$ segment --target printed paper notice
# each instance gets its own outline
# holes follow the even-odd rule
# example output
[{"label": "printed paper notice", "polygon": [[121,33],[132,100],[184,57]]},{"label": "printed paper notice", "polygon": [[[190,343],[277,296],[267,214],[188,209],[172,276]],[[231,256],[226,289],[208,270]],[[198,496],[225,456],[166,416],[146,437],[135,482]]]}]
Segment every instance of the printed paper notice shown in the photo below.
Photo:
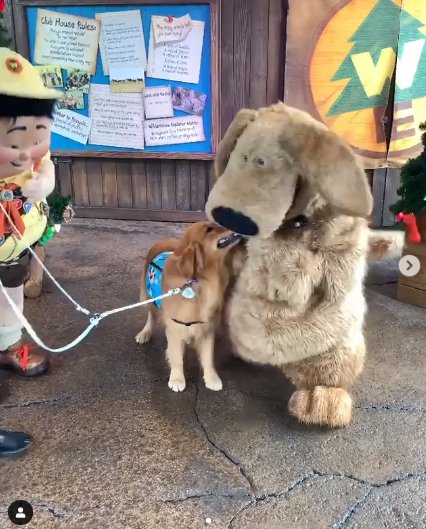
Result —
[{"label": "printed paper notice", "polygon": [[93,75],[96,71],[98,46],[100,33],[100,24],[98,20],[75,16],[43,9],[39,9],[37,19],[35,52],[34,61],[39,64],[56,64],[65,69],[70,68],[78,68],[88,71]]},{"label": "printed paper notice", "polygon": [[88,139],[92,123],[92,119],[72,111],[63,109],[56,111],[52,125],[52,132],[70,139],[82,144],[87,144]]},{"label": "printed paper notice", "polygon": [[148,120],[144,122],[145,141],[147,146],[171,145],[206,141],[205,137],[202,117],[196,116],[189,116],[187,117],[180,117],[168,119],[162,119]]},{"label": "printed paper notice", "polygon": [[153,26],[151,23],[151,29],[148,62],[148,71],[147,76],[155,78],[195,84],[199,82],[205,23],[202,21],[196,21],[192,20],[192,28],[184,39],[175,43],[164,43],[156,45],[154,35]]},{"label": "printed paper notice", "polygon": [[145,73],[143,68],[122,68],[110,67],[110,80],[111,92],[124,93],[140,93],[143,91],[145,84]]},{"label": "printed paper notice", "polygon": [[172,102],[172,97],[171,86],[157,86],[153,87],[146,87],[144,90],[144,107],[146,119],[150,119],[172,117],[174,116],[174,112]]},{"label": "printed paper notice", "polygon": [[109,85],[92,84],[89,93],[89,115],[93,120],[92,127],[88,143],[97,145],[138,149],[144,149],[143,118],[144,120],[142,93],[136,94],[131,94],[111,93]]},{"label": "printed paper notice", "polygon": [[155,43],[156,44],[179,41],[184,39],[192,28],[192,21],[190,15],[188,14],[179,18],[159,16],[152,16],[152,24],[154,33]]},{"label": "printed paper notice", "polygon": [[101,13],[96,15],[96,18],[102,21],[102,30],[100,46],[103,67],[105,75],[109,75],[109,69],[112,67],[127,68],[142,68],[146,70],[147,59],[141,14],[140,10],[128,11]]}]

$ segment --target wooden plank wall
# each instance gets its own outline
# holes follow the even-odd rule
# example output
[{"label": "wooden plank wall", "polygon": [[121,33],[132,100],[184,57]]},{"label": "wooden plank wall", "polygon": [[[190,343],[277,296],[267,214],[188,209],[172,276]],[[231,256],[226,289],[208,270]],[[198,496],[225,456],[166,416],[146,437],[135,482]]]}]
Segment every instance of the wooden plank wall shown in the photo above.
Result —
[{"label": "wooden plank wall", "polygon": [[[182,221],[194,221],[204,217],[204,205],[213,181],[212,162],[195,160],[105,160],[99,159],[74,159],[71,164],[59,158],[57,166],[57,175],[62,193],[73,194],[77,216],[101,218]],[[237,111],[244,107],[257,107],[273,103],[282,98],[284,73],[286,0],[222,0],[220,56],[221,62],[220,129],[223,135]]]},{"label": "wooden plank wall", "polygon": [[400,185],[400,169],[392,168],[375,169],[373,177],[372,188],[374,201],[373,220],[374,227],[390,227],[395,223],[396,219],[394,215],[390,212],[389,207],[398,200],[397,190]]}]

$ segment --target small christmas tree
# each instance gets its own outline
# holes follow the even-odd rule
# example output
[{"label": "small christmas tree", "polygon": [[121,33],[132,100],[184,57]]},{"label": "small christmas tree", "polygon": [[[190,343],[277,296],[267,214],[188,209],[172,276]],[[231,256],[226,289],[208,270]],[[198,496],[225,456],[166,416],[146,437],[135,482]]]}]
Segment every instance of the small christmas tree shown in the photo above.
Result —
[{"label": "small christmas tree", "polygon": [[0,0],[0,47],[8,47],[11,43],[7,29],[5,26],[4,18],[5,4],[5,0]]},{"label": "small christmas tree", "polygon": [[397,216],[401,214],[405,215],[410,214],[417,215],[426,210],[426,121],[418,126],[422,132],[421,140],[423,147],[423,152],[417,157],[409,160],[401,169],[401,185],[397,191],[398,196],[402,197],[397,202],[390,206],[390,211]]}]

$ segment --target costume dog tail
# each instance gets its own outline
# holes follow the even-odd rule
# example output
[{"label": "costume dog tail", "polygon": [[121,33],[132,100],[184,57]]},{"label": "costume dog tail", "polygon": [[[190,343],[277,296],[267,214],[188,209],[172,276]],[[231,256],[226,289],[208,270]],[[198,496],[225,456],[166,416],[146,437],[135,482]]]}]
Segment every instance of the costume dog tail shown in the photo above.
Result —
[{"label": "costume dog tail", "polygon": [[370,262],[393,258],[401,256],[404,247],[406,243],[406,236],[405,231],[383,230],[370,230],[369,237],[369,248],[368,261]]}]

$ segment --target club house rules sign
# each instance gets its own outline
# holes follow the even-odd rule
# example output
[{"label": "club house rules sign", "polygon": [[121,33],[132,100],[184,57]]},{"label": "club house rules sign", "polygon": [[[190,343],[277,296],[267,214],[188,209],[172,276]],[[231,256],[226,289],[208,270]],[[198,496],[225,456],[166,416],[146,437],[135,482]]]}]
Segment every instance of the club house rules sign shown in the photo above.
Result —
[{"label": "club house rules sign", "polygon": [[55,12],[39,8],[37,18],[35,52],[34,59],[37,64],[59,64],[64,68],[77,68],[88,71],[93,75],[96,73],[98,45],[99,43],[101,22],[98,20]]}]

